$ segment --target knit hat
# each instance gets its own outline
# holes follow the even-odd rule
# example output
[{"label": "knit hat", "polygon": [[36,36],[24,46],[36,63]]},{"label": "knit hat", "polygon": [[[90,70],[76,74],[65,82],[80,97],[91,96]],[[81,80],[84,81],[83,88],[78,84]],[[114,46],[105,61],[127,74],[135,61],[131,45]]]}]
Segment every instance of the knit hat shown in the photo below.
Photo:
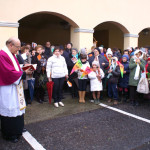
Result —
[{"label": "knit hat", "polygon": [[86,48],[82,48],[80,52],[80,54],[86,54]]},{"label": "knit hat", "polygon": [[134,52],[133,51],[130,55],[131,56],[129,57],[134,56]]},{"label": "knit hat", "polygon": [[78,53],[78,50],[75,48],[73,48],[71,49],[76,51],[76,53]]},{"label": "knit hat", "polygon": [[111,48],[108,48],[106,54],[108,58],[108,54],[114,55],[113,54],[111,50]]},{"label": "knit hat", "polygon": [[92,66],[95,65],[98,67],[99,67],[99,62],[97,61],[93,61],[92,64]]},{"label": "knit hat", "polygon": [[129,59],[128,55],[123,55],[122,58],[125,57],[127,58],[127,61],[129,61]]},{"label": "knit hat", "polygon": [[100,55],[101,53],[99,48],[95,48],[94,51],[97,50],[99,53]]}]

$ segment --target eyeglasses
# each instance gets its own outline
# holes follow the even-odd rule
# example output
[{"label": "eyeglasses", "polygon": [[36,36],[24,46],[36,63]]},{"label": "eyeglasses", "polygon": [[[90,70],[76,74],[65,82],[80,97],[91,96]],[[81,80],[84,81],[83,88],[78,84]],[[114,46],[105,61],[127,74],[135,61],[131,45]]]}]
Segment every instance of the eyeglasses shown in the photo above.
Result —
[{"label": "eyeglasses", "polygon": [[14,43],[13,46],[19,49],[22,48],[20,46],[16,46]]}]

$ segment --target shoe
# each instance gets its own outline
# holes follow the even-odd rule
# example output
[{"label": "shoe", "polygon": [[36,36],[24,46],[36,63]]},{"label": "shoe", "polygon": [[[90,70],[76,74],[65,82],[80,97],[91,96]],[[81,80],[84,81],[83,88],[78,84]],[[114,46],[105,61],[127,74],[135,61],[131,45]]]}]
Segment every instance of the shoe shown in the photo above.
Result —
[{"label": "shoe", "polygon": [[43,99],[41,100],[44,102],[49,102],[47,100]]},{"label": "shoe", "polygon": [[18,138],[17,138],[10,140],[12,143],[17,143],[19,141]]},{"label": "shoe", "polygon": [[119,103],[115,100],[114,103],[116,105]]},{"label": "shoe", "polygon": [[97,101],[97,105],[100,104],[100,100],[98,98]]},{"label": "shoe", "polygon": [[63,107],[64,107],[64,104],[61,102],[59,102],[59,105]]},{"label": "shoe", "polygon": [[94,102],[94,104],[97,104],[97,99],[95,99]]},{"label": "shoe", "polygon": [[59,107],[58,103],[56,103],[58,102],[54,103],[54,105],[57,109]]},{"label": "shoe", "polygon": [[23,131],[23,133],[27,131],[26,127],[25,129],[24,127],[22,133]]},{"label": "shoe", "polygon": [[44,102],[42,100],[38,100],[38,102],[42,104]]},{"label": "shoe", "polygon": [[111,103],[112,101],[112,99],[108,99],[108,103]]},{"label": "shoe", "polygon": [[94,103],[94,100],[88,100],[92,103]]}]

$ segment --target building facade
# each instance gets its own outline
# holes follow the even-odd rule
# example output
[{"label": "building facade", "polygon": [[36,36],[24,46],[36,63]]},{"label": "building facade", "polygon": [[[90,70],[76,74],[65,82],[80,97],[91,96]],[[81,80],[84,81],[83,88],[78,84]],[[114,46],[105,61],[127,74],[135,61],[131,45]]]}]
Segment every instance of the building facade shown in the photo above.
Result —
[{"label": "building facade", "polygon": [[46,41],[50,41],[52,45],[63,45],[68,42],[72,42],[74,47],[78,48],[78,49],[86,47],[86,48],[90,49],[93,44],[94,40],[98,41],[97,46],[104,45],[105,48],[112,47],[117,47],[121,49],[125,49],[128,47],[146,46],[150,45],[150,21],[147,17],[149,16],[149,9],[150,1],[148,0],[84,0],[20,0],[0,0],[0,49],[4,46],[5,42],[9,37],[14,36],[19,37],[22,42],[28,43],[35,42],[39,44],[45,44]]}]

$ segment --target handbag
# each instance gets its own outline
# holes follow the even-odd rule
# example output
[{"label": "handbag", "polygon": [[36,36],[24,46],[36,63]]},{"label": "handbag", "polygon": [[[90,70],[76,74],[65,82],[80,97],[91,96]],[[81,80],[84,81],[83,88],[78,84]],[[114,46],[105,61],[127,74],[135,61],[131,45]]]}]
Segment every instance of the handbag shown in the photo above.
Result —
[{"label": "handbag", "polygon": [[141,77],[138,84],[137,89],[138,94],[139,93],[148,94],[149,92],[149,86],[147,78],[146,78],[142,76]]}]

